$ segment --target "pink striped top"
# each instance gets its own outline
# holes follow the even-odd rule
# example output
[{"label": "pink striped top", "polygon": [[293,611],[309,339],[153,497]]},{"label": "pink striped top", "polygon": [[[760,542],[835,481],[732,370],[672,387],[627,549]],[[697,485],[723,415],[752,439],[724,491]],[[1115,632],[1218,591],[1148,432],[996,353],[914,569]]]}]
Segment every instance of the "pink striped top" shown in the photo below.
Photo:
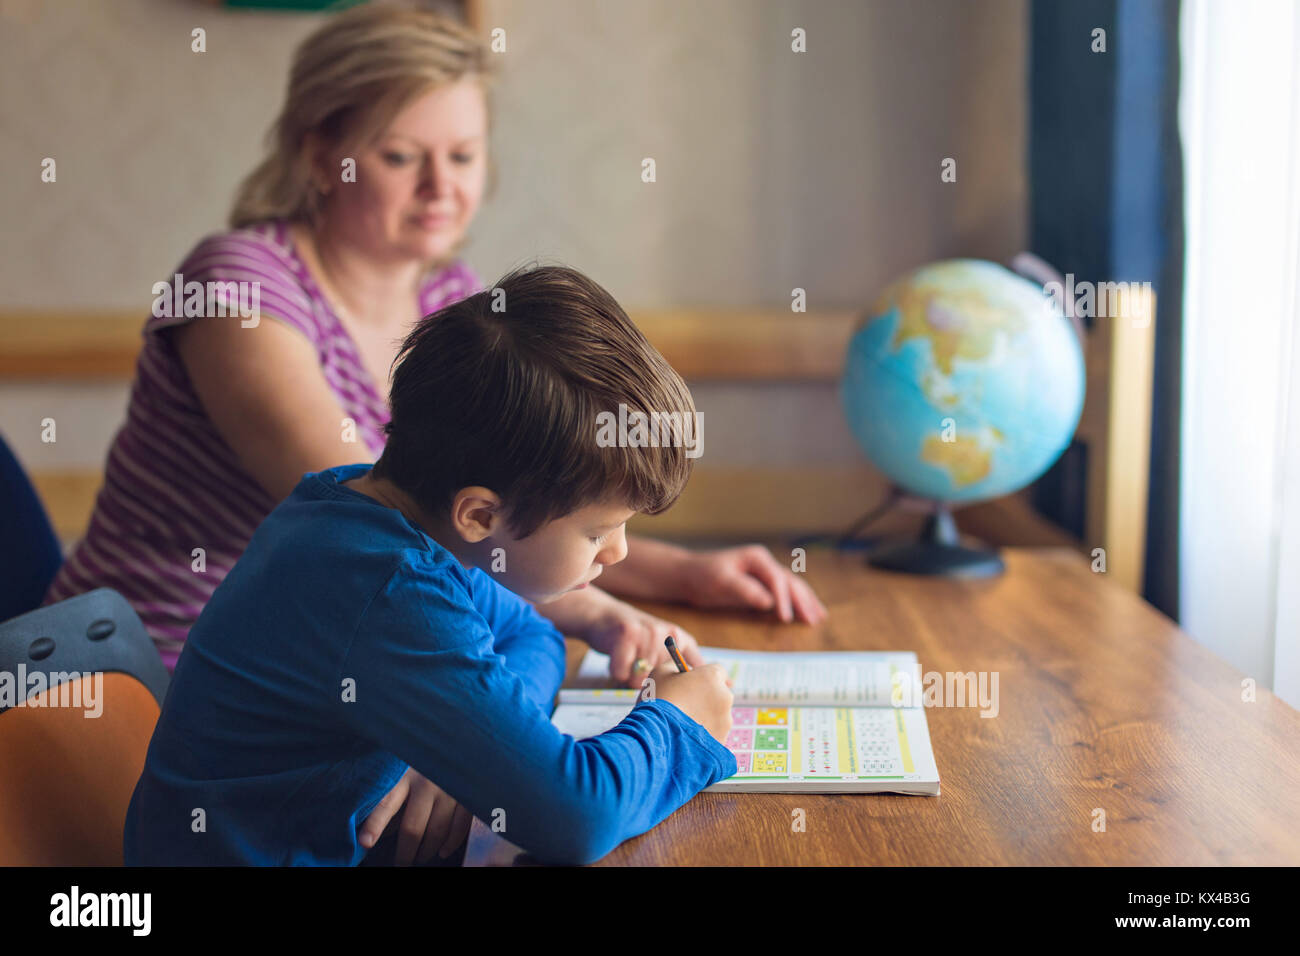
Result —
[{"label": "pink striped top", "polygon": [[[65,561],[45,597],[46,604],[102,586],[120,591],[136,610],[171,670],[190,628],[214,590],[242,552],[256,527],[277,503],[243,467],[207,417],[165,329],[194,319],[153,316],[146,321],[125,423],[113,439],[88,532]],[[296,252],[285,221],[211,235],[198,243],[177,270],[184,282],[259,282],[261,318],[282,321],[304,335],[315,347],[323,375],[366,448],[358,450],[357,461],[376,459],[384,446],[382,427],[389,419],[387,396],[378,392],[349,335]],[[424,316],[479,290],[479,281],[468,265],[458,261],[427,277],[419,299]]]}]

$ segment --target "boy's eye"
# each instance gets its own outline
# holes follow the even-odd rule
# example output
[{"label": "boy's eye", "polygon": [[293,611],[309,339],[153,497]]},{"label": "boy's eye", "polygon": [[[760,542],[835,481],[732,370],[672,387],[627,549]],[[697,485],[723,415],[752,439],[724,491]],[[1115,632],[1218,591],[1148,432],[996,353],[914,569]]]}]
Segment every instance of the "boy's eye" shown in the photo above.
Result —
[{"label": "boy's eye", "polygon": [[403,165],[411,157],[401,154],[392,152],[384,154],[385,161],[392,165],[396,166]]},{"label": "boy's eye", "polygon": [[474,157],[472,154],[460,153],[453,156],[454,161],[462,165],[467,164],[473,161]]},{"label": "boy's eye", "polygon": [[606,539],[607,539],[608,535],[603,535],[598,537],[590,537],[589,540],[594,544],[598,545],[603,544]]}]

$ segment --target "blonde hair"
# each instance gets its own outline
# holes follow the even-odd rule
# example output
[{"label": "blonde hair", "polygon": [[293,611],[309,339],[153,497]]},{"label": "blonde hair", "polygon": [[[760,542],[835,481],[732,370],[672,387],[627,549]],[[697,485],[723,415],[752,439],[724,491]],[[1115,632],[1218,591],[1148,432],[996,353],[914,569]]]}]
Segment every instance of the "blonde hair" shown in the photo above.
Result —
[{"label": "blonde hair", "polygon": [[[407,104],[432,89],[469,77],[478,81],[489,99],[492,74],[485,45],[467,27],[442,15],[393,3],[368,3],[339,13],[305,39],[295,51],[285,103],[267,136],[269,155],[240,183],[229,219],[231,228],[237,229],[281,217],[317,228],[323,195],[313,180],[313,158],[304,146],[312,134],[328,149],[349,152],[373,142]],[[489,158],[489,195],[492,190],[495,169]]]}]

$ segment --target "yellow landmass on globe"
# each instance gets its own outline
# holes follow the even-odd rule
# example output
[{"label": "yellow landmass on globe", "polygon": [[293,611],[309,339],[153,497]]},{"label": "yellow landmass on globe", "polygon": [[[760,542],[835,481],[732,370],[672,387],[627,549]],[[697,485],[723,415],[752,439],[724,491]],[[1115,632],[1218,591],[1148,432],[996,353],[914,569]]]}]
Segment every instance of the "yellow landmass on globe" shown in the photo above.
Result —
[{"label": "yellow landmass on globe", "polygon": [[962,487],[975,483],[987,477],[991,469],[991,449],[982,445],[973,437],[958,437],[950,442],[944,442],[940,436],[926,436],[921,453],[922,460],[946,470],[955,486]]},{"label": "yellow landmass on globe", "polygon": [[927,369],[921,375],[921,387],[923,392],[930,404],[941,410],[948,410],[956,407],[962,401],[962,396],[952,388],[951,380],[934,369]]},{"label": "yellow landmass on globe", "polygon": [[920,338],[930,341],[935,364],[946,376],[952,373],[954,359],[958,356],[967,361],[977,361],[991,355],[998,334],[1017,335],[1025,329],[1024,317],[1018,309],[1001,307],[976,289],[954,289],[949,285],[912,282],[887,291],[878,314],[892,307],[899,310],[901,316],[892,347],[897,348],[907,339]]}]

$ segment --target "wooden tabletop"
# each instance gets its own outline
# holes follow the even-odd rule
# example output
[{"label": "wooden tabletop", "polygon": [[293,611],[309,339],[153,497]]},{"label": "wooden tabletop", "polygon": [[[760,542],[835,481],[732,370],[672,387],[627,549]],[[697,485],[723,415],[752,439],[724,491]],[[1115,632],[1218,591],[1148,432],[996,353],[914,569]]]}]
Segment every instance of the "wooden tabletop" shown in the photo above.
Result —
[{"label": "wooden tabletop", "polygon": [[[923,672],[998,673],[998,715],[982,718],[979,705],[927,707],[926,715],[941,779],[940,796],[700,793],[652,830],[623,843],[597,865],[1300,865],[1300,714],[1260,686],[1243,701],[1244,675],[1198,644],[1146,603],[1108,581],[1075,552],[1052,549],[1007,549],[1007,574],[995,580],[959,581],[906,576],[868,569],[860,555],[810,549],[806,575],[831,612],[820,627],[774,624],[762,618],[647,604],[641,606],[687,629],[701,645],[769,650],[915,650]],[[464,860],[466,865],[526,864],[535,861],[475,821]],[[804,810],[805,832],[792,832],[792,811]],[[571,641],[570,676],[586,647]]]}]

